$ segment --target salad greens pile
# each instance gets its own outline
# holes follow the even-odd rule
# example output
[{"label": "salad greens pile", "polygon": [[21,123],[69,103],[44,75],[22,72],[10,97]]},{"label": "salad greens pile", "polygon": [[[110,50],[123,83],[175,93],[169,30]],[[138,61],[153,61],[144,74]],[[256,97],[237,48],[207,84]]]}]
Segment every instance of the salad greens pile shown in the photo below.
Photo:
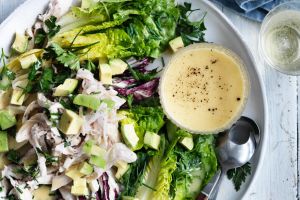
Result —
[{"label": "salad greens pile", "polygon": [[182,6],[177,6],[174,1],[164,0],[153,0],[149,1],[137,0],[122,0],[118,1],[109,1],[102,3],[95,3],[86,8],[74,7],[70,13],[57,22],[62,28],[58,34],[51,40],[65,48],[69,48],[70,46],[81,49],[75,53],[83,60],[90,59],[94,60],[100,57],[117,58],[126,58],[132,56],[157,58],[166,48],[170,40],[177,35],[182,35],[186,44],[203,41],[203,30],[205,30],[203,20],[196,22],[189,21],[187,13],[192,9],[189,3]]},{"label": "salad greens pile", "polygon": [[[68,1],[62,0],[51,0],[48,11],[39,17],[35,25],[24,34],[17,33],[12,47],[11,56],[6,56],[2,50],[0,64],[0,198],[9,199],[65,199],[84,200],[88,199],[105,200],[123,199],[128,200],[165,200],[169,199],[176,200],[196,199],[200,191],[210,180],[218,168],[215,152],[215,135],[194,135],[177,127],[168,120],[161,107],[157,90],[160,77],[160,70],[165,66],[162,54],[170,48],[175,52],[180,48],[198,42],[204,42],[204,17],[196,21],[191,21],[190,16],[194,11],[189,2],[178,6],[174,0],[81,0],[81,5],[70,8],[65,13],[61,13]],[[250,170],[246,167],[244,172],[234,171],[229,174],[237,184],[237,190]],[[157,68],[149,67],[158,57],[164,65]]]}]

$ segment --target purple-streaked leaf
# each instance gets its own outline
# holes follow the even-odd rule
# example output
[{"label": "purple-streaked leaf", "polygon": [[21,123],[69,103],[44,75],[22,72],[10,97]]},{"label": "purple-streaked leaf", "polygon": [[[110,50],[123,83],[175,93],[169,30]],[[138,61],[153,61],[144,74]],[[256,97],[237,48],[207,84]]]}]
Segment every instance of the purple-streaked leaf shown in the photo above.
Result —
[{"label": "purple-streaked leaf", "polygon": [[101,195],[101,200],[109,200],[109,192],[110,188],[108,182],[109,177],[108,176],[106,172],[100,177],[100,181],[102,181],[102,185],[103,187],[101,191],[103,191],[103,193]]},{"label": "purple-streaked leaf", "polygon": [[134,78],[130,77],[126,77],[124,78],[114,78],[113,81],[113,86],[119,88],[126,88],[135,86],[136,81],[137,82]]},{"label": "purple-streaked leaf", "polygon": [[158,86],[159,80],[160,79],[156,78],[152,80],[136,87],[130,88],[131,89],[120,88],[116,88],[120,95],[127,96],[131,94],[133,95],[133,96],[136,100],[140,100],[151,97],[156,91]]}]

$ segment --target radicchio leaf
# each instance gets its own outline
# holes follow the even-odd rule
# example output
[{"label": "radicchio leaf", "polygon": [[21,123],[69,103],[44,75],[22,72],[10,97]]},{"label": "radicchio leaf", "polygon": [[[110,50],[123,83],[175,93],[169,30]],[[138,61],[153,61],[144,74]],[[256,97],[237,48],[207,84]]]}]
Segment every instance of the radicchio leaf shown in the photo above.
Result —
[{"label": "radicchio leaf", "polygon": [[103,191],[100,198],[102,199],[100,200],[109,200],[109,193],[110,187],[108,181],[109,177],[106,172],[100,177],[100,181],[102,181],[102,185],[103,187],[101,191]]},{"label": "radicchio leaf", "polygon": [[136,87],[130,88],[131,89],[120,88],[116,88],[116,89],[120,95],[124,96],[128,96],[128,95],[132,94],[133,96],[136,100],[140,100],[151,97],[156,91],[158,86],[159,80],[160,79],[156,78],[152,80]]}]

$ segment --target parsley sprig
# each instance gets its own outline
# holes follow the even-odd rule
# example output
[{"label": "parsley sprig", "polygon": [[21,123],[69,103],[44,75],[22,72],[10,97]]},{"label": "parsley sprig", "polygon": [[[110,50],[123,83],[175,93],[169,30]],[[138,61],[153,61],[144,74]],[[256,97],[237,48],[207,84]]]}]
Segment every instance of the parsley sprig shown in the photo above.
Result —
[{"label": "parsley sprig", "polygon": [[0,67],[0,90],[5,90],[11,86],[11,81],[15,79],[15,73],[8,69],[7,65],[6,64],[6,59],[9,57],[4,53],[4,49],[2,47],[0,61],[2,65],[2,67]]},{"label": "parsley sprig", "polygon": [[238,191],[243,183],[245,182],[247,176],[251,174],[251,168],[250,163],[247,163],[241,167],[234,169],[229,170],[227,173],[228,179],[233,181],[234,186],[236,191]]},{"label": "parsley sprig", "polygon": [[58,63],[63,65],[73,70],[78,70],[80,67],[80,62],[78,57],[74,53],[69,50],[66,50],[61,47],[57,44],[55,43],[51,43],[46,49],[45,47],[45,52],[43,58],[43,59],[48,60],[53,59],[51,60],[56,60]]},{"label": "parsley sprig", "polygon": [[53,37],[60,31],[61,27],[60,25],[56,25],[57,18],[55,16],[51,16],[50,18],[45,21],[45,25],[47,26],[47,32],[42,28],[38,29],[36,34],[34,42],[37,47],[43,47],[46,42],[47,39],[51,39]]},{"label": "parsley sprig", "polygon": [[204,19],[205,15],[198,21],[192,22],[189,18],[191,14],[200,9],[195,9],[194,11],[191,7],[191,3],[186,2],[182,5],[178,5],[178,7],[180,11],[180,15],[179,19],[177,23],[176,34],[182,37],[185,46],[195,43],[203,42],[204,40],[204,32],[206,28],[204,24]]}]

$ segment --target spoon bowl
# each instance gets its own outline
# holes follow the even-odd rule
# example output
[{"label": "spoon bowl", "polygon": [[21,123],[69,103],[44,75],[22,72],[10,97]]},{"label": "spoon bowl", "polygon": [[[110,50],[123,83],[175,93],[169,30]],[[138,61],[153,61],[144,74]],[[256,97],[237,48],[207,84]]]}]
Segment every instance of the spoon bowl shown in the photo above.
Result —
[{"label": "spoon bowl", "polygon": [[216,195],[220,185],[228,170],[231,169],[243,166],[245,164],[250,161],[254,154],[260,139],[260,132],[259,128],[255,122],[251,119],[247,117],[241,117],[231,128],[221,133],[220,134],[217,140],[217,146],[216,151],[218,160],[221,168],[203,190],[201,194],[198,198],[198,200],[203,200],[214,199],[215,195]]}]

